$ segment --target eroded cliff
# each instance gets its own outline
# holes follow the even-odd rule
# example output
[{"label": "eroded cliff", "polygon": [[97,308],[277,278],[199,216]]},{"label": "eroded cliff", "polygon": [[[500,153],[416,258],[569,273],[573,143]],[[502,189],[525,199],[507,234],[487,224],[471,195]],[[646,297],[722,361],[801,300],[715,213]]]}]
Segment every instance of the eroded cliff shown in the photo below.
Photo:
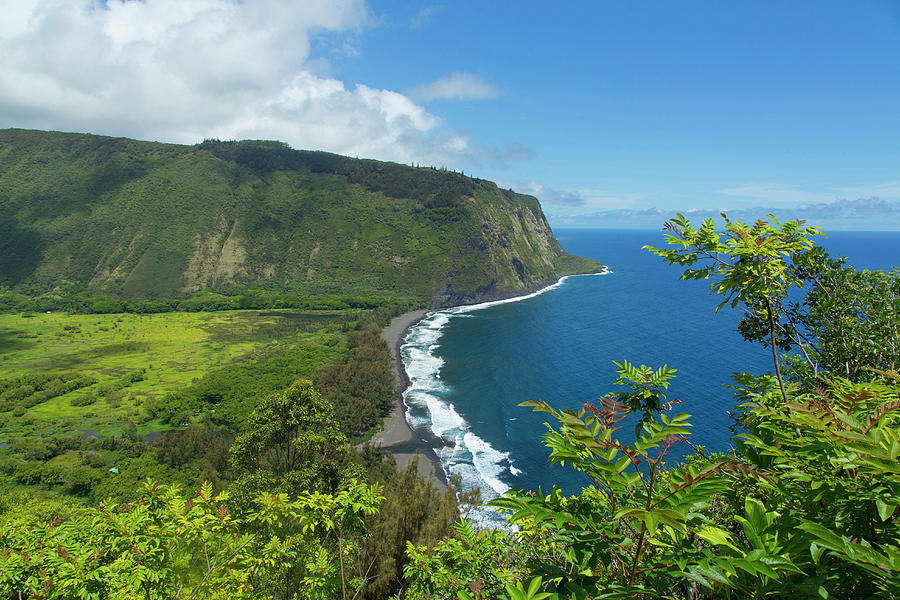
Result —
[{"label": "eroded cliff", "polygon": [[159,298],[185,296],[203,290],[263,289],[299,295],[358,294],[440,307],[507,297],[543,287],[562,274],[595,270],[600,264],[566,254],[553,236],[537,200],[458,173],[295,150],[277,142],[208,142],[191,147],[89,135],[2,129],[0,133],[0,216],[0,286],[28,293],[94,291],[124,298]]}]

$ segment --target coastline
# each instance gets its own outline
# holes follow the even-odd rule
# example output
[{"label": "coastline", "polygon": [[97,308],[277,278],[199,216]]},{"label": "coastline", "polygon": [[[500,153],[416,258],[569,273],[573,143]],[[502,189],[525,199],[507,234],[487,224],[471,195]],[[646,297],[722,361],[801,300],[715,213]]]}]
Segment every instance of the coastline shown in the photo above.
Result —
[{"label": "coastline", "polygon": [[400,353],[400,349],[409,330],[434,310],[447,310],[451,308],[464,311],[475,310],[498,304],[521,301],[543,293],[560,285],[569,277],[581,275],[602,275],[609,272],[606,266],[592,272],[561,276],[554,282],[531,292],[514,296],[504,296],[490,300],[448,307],[412,311],[397,316],[382,330],[381,335],[389,347],[395,384],[398,391],[385,427],[371,438],[371,443],[392,453],[396,461],[398,469],[403,470],[415,456],[419,456],[418,472],[421,477],[432,482],[441,490],[447,489],[447,480],[439,458],[431,445],[419,437],[409,426],[406,419],[406,406],[402,396],[410,383]]},{"label": "coastline", "polygon": [[400,356],[400,348],[409,330],[430,312],[424,309],[405,313],[393,319],[389,325],[383,328],[381,335],[388,345],[390,351],[397,394],[385,428],[372,437],[371,443],[393,454],[399,470],[405,470],[409,463],[415,456],[419,455],[418,472],[421,477],[432,482],[441,492],[447,488],[447,482],[438,457],[431,446],[419,438],[406,422],[406,407],[403,400],[403,394],[410,383]]}]

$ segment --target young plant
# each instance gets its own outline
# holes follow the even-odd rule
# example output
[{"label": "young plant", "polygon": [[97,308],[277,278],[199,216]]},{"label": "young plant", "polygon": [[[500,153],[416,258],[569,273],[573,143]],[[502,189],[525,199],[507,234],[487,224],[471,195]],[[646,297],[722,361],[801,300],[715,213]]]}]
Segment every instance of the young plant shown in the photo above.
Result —
[{"label": "young plant", "polygon": [[[104,504],[96,508],[80,508],[47,517],[16,513],[13,518],[0,520],[0,598],[75,598],[146,599],[241,598],[303,595],[325,597],[347,596],[349,580],[342,566],[346,535],[363,527],[363,518],[376,510],[381,498],[381,488],[349,481],[338,494],[304,493],[292,501],[286,494],[261,493],[250,510],[240,513],[230,510],[226,491],[215,496],[207,483],[190,499],[185,498],[176,486],[162,487],[147,481],[139,502],[129,505]],[[283,586],[285,574],[299,566],[306,576],[290,583],[289,594]]]},{"label": "young plant", "polygon": [[[674,585],[688,590],[698,578],[704,584],[711,585],[707,580],[686,575],[688,570],[707,564],[709,557],[698,549],[697,540],[724,539],[728,534],[717,527],[706,513],[711,498],[724,492],[730,484],[727,474],[747,474],[750,468],[733,460],[684,465],[673,471],[666,471],[663,463],[677,443],[684,441],[690,429],[687,414],[667,415],[674,401],[664,402],[662,392],[675,372],[667,367],[655,370],[645,366],[635,367],[624,361],[618,364],[618,384],[628,386],[631,391],[605,396],[597,408],[587,403],[581,411],[557,410],[540,400],[522,404],[551,415],[558,423],[558,430],[549,426],[544,438],[551,451],[549,461],[569,465],[587,475],[593,484],[577,496],[565,497],[556,487],[547,495],[516,491],[488,503],[509,513],[510,522],[527,530],[539,531],[562,552],[558,561],[535,561],[532,575],[542,577],[552,591],[578,598],[609,598],[654,597],[671,592]],[[633,412],[640,414],[638,439],[630,446],[614,437],[626,417]],[[732,580],[723,576],[722,584],[731,587]]]},{"label": "young plant", "polygon": [[791,287],[803,287],[803,282],[790,267],[788,259],[797,253],[812,248],[811,236],[823,234],[819,227],[804,227],[800,220],[781,223],[769,214],[770,221],[759,219],[753,225],[730,220],[723,214],[725,226],[721,233],[713,219],[706,219],[698,229],[680,213],[664,225],[669,248],[658,249],[650,246],[644,247],[662,257],[667,263],[687,267],[681,275],[681,279],[702,279],[717,278],[710,286],[713,293],[725,297],[716,310],[729,303],[733,307],[742,304],[752,311],[760,304],[765,315],[766,333],[769,337],[776,376],[783,400],[788,401],[778,353],[777,326],[779,307]]},{"label": "young plant", "polygon": [[785,404],[767,402],[765,396],[752,395],[744,407],[748,432],[738,436],[739,446],[747,462],[772,475],[757,490],[760,497],[780,518],[780,535],[783,546],[793,548],[793,555],[810,580],[818,580],[819,586],[833,597],[900,597],[900,440],[900,399],[896,385],[900,378],[896,373],[879,373],[894,385],[831,382],[813,392],[794,396]]}]

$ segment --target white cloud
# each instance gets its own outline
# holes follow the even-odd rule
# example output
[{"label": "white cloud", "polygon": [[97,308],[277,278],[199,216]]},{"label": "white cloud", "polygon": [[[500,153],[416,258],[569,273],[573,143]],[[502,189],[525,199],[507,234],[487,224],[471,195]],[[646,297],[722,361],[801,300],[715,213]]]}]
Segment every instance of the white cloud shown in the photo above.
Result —
[{"label": "white cloud", "polygon": [[410,26],[414,29],[418,29],[423,27],[429,23],[434,17],[438,13],[444,8],[442,5],[430,5],[424,7],[415,15],[410,19]]},{"label": "white cloud", "polygon": [[598,214],[616,210],[622,210],[642,200],[644,196],[634,193],[621,193],[592,189],[570,190],[559,190],[548,187],[536,181],[520,182],[497,180],[497,185],[503,188],[509,188],[521,193],[535,196],[540,201],[548,219],[562,225],[576,224],[586,219],[590,220]]},{"label": "white cloud", "polygon": [[[756,209],[761,205],[772,209],[797,210],[805,211],[815,209],[825,211],[813,215],[816,219],[829,214],[836,217],[838,209],[845,211],[845,216],[855,217],[861,215],[869,215],[872,210],[879,211],[885,210],[878,201],[900,201],[900,181],[889,181],[849,187],[824,187],[818,190],[812,190],[775,183],[755,183],[716,191],[721,194],[742,199],[735,210]],[[855,199],[846,204],[849,198]],[[886,213],[894,214],[892,209]]]},{"label": "white cloud", "polygon": [[396,92],[359,85],[349,86],[328,76],[327,60],[310,56],[311,38],[324,35],[351,37],[372,20],[364,0],[166,0],[124,1],[18,0],[5,7],[0,34],[0,127],[20,127],[90,132],[192,144],[210,136],[225,139],[258,138],[280,139],[298,148],[318,149],[388,160],[451,163],[480,152],[470,146],[467,138],[444,127],[440,120],[407,97]]},{"label": "white cloud", "polygon": [[835,190],[848,197],[876,197],[884,199],[900,199],[900,181],[891,181],[882,183],[853,187],[844,187],[838,188]]},{"label": "white cloud", "polygon": [[496,182],[499,187],[506,189],[512,189],[519,193],[531,195],[536,197],[546,209],[548,205],[581,206],[584,204],[584,200],[578,192],[564,191],[556,190],[549,188],[542,184],[534,181],[528,182],[516,182],[504,180],[497,180]]},{"label": "white cloud", "polygon": [[716,193],[743,198],[755,202],[763,202],[770,205],[785,205],[789,206],[801,203],[810,203],[827,202],[836,198],[834,193],[812,192],[776,183],[752,183],[736,187],[718,190]]},{"label": "white cloud", "polygon": [[412,96],[426,102],[437,100],[487,100],[496,98],[501,95],[501,91],[498,87],[475,74],[459,72],[440,78],[433,82],[416,87],[411,93]]}]

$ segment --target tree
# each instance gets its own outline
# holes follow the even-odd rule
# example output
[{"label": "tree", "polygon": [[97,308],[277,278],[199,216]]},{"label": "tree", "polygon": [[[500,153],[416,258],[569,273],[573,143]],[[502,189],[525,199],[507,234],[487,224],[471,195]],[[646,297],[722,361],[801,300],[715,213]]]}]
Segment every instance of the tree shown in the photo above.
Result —
[{"label": "tree", "polygon": [[[587,475],[593,483],[578,496],[567,498],[556,488],[544,495],[514,492],[489,503],[510,513],[510,521],[524,528],[536,529],[559,545],[560,552],[534,564],[531,576],[542,576],[561,597],[594,598],[632,598],[655,597],[673,589],[690,587],[694,579],[689,573],[708,566],[715,556],[702,550],[696,541],[717,539],[724,534],[707,509],[710,498],[727,490],[730,477],[749,473],[749,467],[734,460],[699,461],[666,471],[665,460],[675,446],[685,441],[691,427],[686,414],[666,415],[673,403],[659,403],[660,389],[667,386],[674,373],[664,368],[655,371],[645,366],[635,367],[624,361],[618,363],[619,383],[633,388],[632,393],[609,394],[601,400],[599,408],[587,403],[581,411],[557,410],[539,400],[522,403],[537,411],[549,413],[558,423],[558,430],[549,425],[544,438],[553,463],[567,464]],[[639,438],[629,446],[614,437],[624,419],[632,413],[641,413]],[[796,569],[789,560],[779,559],[772,569]],[[634,381],[640,379],[649,383],[634,387]]]},{"label": "tree", "polygon": [[358,570],[360,576],[366,578],[366,584],[361,597],[370,600],[378,600],[395,596],[404,588],[403,571],[408,562],[406,552],[407,544],[428,545],[434,544],[448,534],[459,515],[457,500],[458,486],[451,485],[443,493],[418,475],[418,456],[414,457],[403,472],[398,472],[395,462],[391,459],[382,461],[382,452],[367,446],[363,452],[379,463],[377,469],[366,469],[371,474],[376,471],[384,485],[384,499],[379,507],[379,511],[368,519],[370,534],[362,542]]},{"label": "tree", "polygon": [[300,379],[283,391],[274,393],[265,398],[250,416],[246,434],[239,436],[231,447],[231,462],[235,471],[244,473],[234,483],[234,494],[243,499],[251,497],[260,491],[276,491],[292,493],[315,490],[330,492],[337,490],[345,475],[349,452],[346,439],[333,416],[333,408],[312,386],[311,381]]},{"label": "tree", "polygon": [[396,393],[394,379],[390,367],[390,355],[386,344],[380,335],[380,327],[369,322],[347,336],[348,349],[343,361],[324,367],[314,377],[314,385],[334,406],[335,414],[343,432],[351,438],[363,435],[377,426],[382,416],[386,416],[394,404]]},{"label": "tree", "polygon": [[[797,253],[812,248],[811,236],[823,234],[818,227],[804,227],[800,220],[781,223],[769,214],[770,222],[760,219],[751,225],[729,219],[723,214],[726,228],[720,233],[713,218],[705,220],[697,229],[683,215],[678,214],[664,225],[668,243],[672,248],[659,249],[649,246],[644,247],[663,258],[667,263],[687,267],[681,275],[681,279],[706,279],[718,277],[710,286],[712,293],[726,297],[716,310],[729,303],[734,307],[741,303],[750,310],[761,304],[765,314],[765,332],[770,338],[775,373],[783,399],[787,400],[777,347],[776,330],[778,307],[791,287],[802,287],[804,282],[789,269],[789,258]],[[700,268],[691,268],[698,263]]]},{"label": "tree", "polygon": [[[795,374],[811,389],[818,385],[816,379],[821,374],[831,377],[842,377],[852,381],[871,380],[879,376],[872,370],[896,370],[900,365],[900,279],[896,270],[889,273],[878,271],[858,271],[846,265],[846,258],[832,258],[819,247],[792,256],[790,269],[809,291],[801,301],[788,302],[778,310],[783,318],[777,323],[779,349],[787,351],[796,348],[800,352],[793,360]],[[759,310],[746,315],[738,328],[745,339],[767,343],[765,318]]]}]

